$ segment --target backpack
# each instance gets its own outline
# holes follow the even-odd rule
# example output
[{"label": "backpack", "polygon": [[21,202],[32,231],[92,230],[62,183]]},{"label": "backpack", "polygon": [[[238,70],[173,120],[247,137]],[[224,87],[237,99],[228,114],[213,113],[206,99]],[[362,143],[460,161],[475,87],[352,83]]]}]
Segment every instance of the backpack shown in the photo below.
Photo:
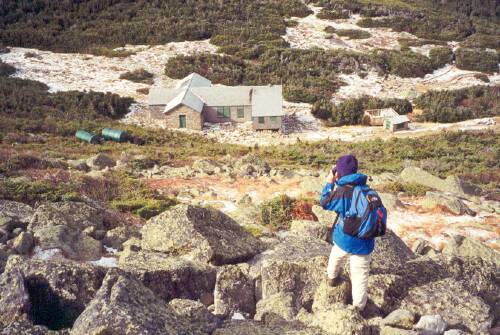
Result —
[{"label": "backpack", "polygon": [[387,211],[382,202],[377,192],[365,185],[360,186],[355,186],[353,192],[351,205],[345,216],[343,224],[343,231],[348,235],[366,240],[385,235],[387,218]]}]

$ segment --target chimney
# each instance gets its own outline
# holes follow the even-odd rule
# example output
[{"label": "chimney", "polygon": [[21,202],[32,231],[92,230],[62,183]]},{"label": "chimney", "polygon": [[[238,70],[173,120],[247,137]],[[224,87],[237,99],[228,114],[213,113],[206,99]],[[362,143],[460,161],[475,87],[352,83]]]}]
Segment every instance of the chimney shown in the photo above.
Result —
[{"label": "chimney", "polygon": [[251,88],[249,92],[249,102],[252,103],[252,99],[254,88]]}]

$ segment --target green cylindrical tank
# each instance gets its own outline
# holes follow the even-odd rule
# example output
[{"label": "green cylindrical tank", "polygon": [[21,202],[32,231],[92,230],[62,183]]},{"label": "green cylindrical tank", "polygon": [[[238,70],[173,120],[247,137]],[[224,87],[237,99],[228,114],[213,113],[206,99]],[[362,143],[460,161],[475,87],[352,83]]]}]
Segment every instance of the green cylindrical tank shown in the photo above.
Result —
[{"label": "green cylindrical tank", "polygon": [[99,136],[83,130],[78,130],[75,134],[76,137],[81,140],[92,144],[96,144],[100,142],[99,140]]},{"label": "green cylindrical tank", "polygon": [[120,142],[124,142],[128,140],[129,136],[127,132],[122,130],[108,128],[104,128],[102,131],[102,135],[105,139]]}]

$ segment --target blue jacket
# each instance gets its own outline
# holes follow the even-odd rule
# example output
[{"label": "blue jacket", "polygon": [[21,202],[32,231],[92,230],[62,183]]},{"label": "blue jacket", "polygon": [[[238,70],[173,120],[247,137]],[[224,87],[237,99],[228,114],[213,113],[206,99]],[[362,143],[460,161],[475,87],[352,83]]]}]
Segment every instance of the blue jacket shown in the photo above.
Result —
[{"label": "blue jacket", "polygon": [[326,210],[335,211],[339,216],[336,226],[332,234],[332,241],[344,251],[353,254],[366,255],[371,253],[374,249],[375,243],[374,239],[366,240],[361,239],[348,235],[343,232],[343,222],[346,212],[349,210],[352,198],[353,186],[360,185],[366,185],[367,175],[357,173],[341,177],[336,182],[337,187],[334,190],[334,184],[330,183],[327,183],[322,192],[320,199],[321,206]]}]

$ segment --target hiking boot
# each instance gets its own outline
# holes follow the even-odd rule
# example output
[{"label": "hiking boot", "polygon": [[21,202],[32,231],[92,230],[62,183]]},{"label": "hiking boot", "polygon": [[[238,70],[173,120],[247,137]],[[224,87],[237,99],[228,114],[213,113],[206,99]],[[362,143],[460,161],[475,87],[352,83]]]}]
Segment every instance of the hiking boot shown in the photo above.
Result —
[{"label": "hiking boot", "polygon": [[338,286],[341,282],[341,280],[339,276],[337,277],[332,279],[328,278],[328,284],[330,287],[334,287]]}]

